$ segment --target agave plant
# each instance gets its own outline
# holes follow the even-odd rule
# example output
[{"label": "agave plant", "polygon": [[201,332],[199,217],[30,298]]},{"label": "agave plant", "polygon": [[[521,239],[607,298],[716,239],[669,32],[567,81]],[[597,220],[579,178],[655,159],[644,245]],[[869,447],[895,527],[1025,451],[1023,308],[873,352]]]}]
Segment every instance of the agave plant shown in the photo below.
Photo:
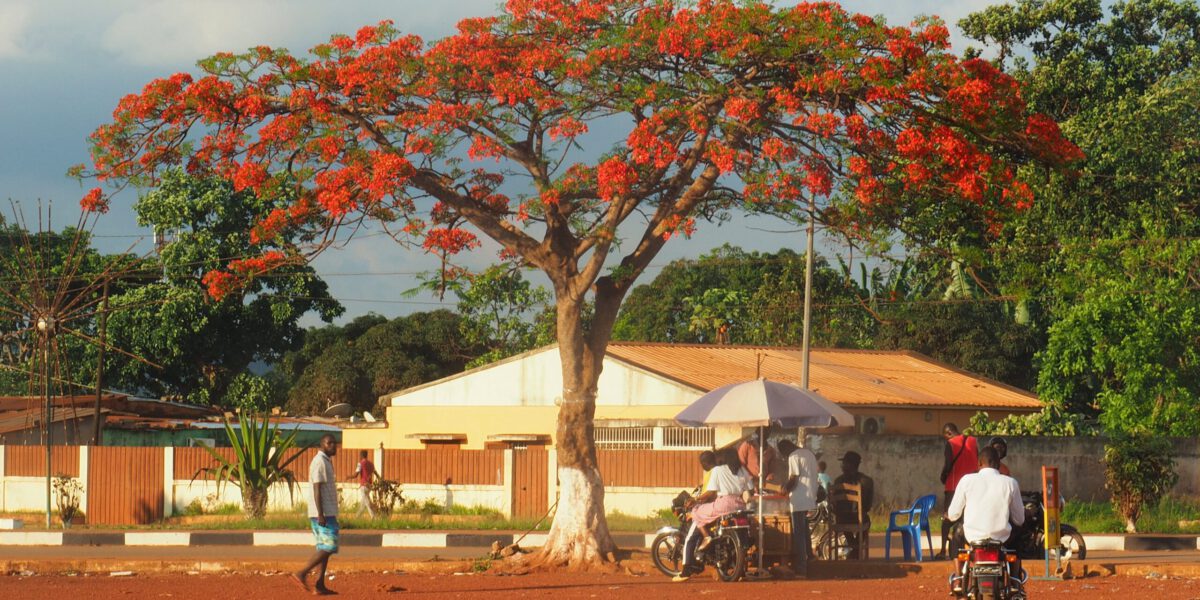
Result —
[{"label": "agave plant", "polygon": [[[226,417],[224,425],[234,453],[234,459],[230,460],[210,448],[204,448],[214,459],[214,466],[201,468],[192,480],[202,475],[216,481],[219,494],[224,484],[233,484],[241,490],[243,508],[248,517],[260,520],[265,514],[271,485],[285,481],[293,500],[296,483],[295,473],[287,467],[301,454],[295,440],[297,433],[296,429],[286,436],[280,434],[278,426],[272,426],[267,419],[239,411],[238,416],[240,427],[237,431]],[[284,460],[284,454],[294,449],[292,455]]]}]

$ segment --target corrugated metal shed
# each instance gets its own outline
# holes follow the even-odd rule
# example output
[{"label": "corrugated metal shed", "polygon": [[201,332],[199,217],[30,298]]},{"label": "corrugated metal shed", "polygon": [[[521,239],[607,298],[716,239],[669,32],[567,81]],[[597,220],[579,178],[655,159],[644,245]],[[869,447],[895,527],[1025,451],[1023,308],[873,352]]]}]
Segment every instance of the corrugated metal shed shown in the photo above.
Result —
[{"label": "corrugated metal shed", "polygon": [[[831,349],[812,349],[810,356],[810,383],[812,388],[836,403],[846,406],[951,407],[980,407],[1037,410],[1043,406],[1034,394],[946,365],[916,352]],[[611,342],[607,350],[607,356],[706,392],[731,383],[762,377],[778,381],[799,383],[802,353],[798,348]]]}]

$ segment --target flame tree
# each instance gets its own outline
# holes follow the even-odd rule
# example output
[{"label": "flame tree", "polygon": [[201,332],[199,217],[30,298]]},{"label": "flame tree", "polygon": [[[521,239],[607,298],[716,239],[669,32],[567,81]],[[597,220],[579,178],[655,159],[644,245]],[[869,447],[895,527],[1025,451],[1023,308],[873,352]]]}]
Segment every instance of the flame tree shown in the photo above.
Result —
[{"label": "flame tree", "polygon": [[[126,185],[149,186],[169,167],[219,175],[262,195],[296,198],[255,225],[253,238],[268,238],[297,223],[311,229],[310,256],[368,221],[381,222],[398,239],[446,256],[479,248],[483,235],[500,245],[504,257],[541,269],[553,285],[564,388],[556,432],[560,502],[539,563],[583,568],[611,561],[614,548],[606,523],[592,430],[597,381],[618,308],[634,282],[672,236],[693,234],[696,223],[738,210],[793,213],[820,199],[820,219],[855,233],[902,230],[915,239],[940,232],[986,232],[1034,200],[1015,172],[1021,164],[1062,165],[1080,156],[1048,117],[1027,114],[1016,82],[982,60],[960,60],[947,52],[947,29],[936,19],[898,28],[825,2],[782,9],[758,2],[641,0],[509,0],[500,15],[461,21],[456,34],[429,44],[385,22],[315,47],[306,58],[266,47],[204,59],[200,78],[182,73],[151,82],[139,93],[125,97],[92,138],[92,166],[75,172],[102,182],[81,201],[87,209],[105,210],[108,195]],[[273,254],[232,262],[204,278],[216,298],[283,261],[306,258]],[[587,300],[595,304],[590,320],[581,318]]]}]

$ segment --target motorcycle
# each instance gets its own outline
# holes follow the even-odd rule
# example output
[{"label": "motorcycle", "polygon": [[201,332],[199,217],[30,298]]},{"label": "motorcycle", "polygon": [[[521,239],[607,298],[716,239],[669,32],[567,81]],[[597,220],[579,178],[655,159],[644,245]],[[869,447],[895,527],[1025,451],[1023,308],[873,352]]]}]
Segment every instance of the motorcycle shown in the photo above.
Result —
[{"label": "motorcycle", "polygon": [[[1025,521],[1021,526],[1015,527],[1008,544],[1022,560],[1039,560],[1045,558],[1045,512],[1042,492],[1038,491],[1022,492],[1025,514]],[[1057,548],[1057,556],[1064,561],[1073,559],[1085,560],[1087,550],[1085,541],[1081,533],[1070,524],[1060,523],[1059,542]],[[961,539],[961,521],[952,524],[951,539],[958,543]]]},{"label": "motorcycle", "polygon": [[[751,541],[756,539],[755,520],[750,510],[740,510],[723,516],[716,522],[710,525],[711,543],[703,550],[696,550],[694,559],[697,567],[713,566],[720,580],[727,582],[737,581],[745,575],[749,559],[756,549]],[[651,559],[656,568],[669,577],[673,577],[682,574],[683,566],[684,539],[691,526],[691,520],[689,514],[691,495],[684,491],[672,501],[672,513],[681,522],[678,527],[666,526],[658,530],[650,548]]]},{"label": "motorcycle", "polygon": [[1025,598],[1023,587],[1028,577],[1024,569],[1019,567],[1017,554],[1004,548],[1002,542],[990,539],[970,543],[968,549],[958,554],[958,562],[962,569],[951,574],[951,586],[953,595],[957,598],[972,600],[1021,600]]},{"label": "motorcycle", "polygon": [[[1021,492],[1025,508],[1026,522],[1018,529],[1016,539],[1010,544],[1022,559],[1041,559],[1045,557],[1046,546],[1045,541],[1045,514],[1043,496],[1040,491]],[[1072,525],[1060,523],[1060,537],[1058,545],[1058,557],[1065,561],[1071,559],[1084,560],[1086,556],[1086,545],[1082,534]]]}]

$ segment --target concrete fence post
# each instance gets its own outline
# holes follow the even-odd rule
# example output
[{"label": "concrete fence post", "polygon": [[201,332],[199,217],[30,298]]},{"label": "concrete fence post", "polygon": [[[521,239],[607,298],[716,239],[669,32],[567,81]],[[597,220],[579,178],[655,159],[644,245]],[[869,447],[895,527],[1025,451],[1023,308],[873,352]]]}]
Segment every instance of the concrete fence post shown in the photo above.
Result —
[{"label": "concrete fence post", "polygon": [[90,455],[90,446],[82,445],[78,447],[79,457],[78,463],[79,467],[78,478],[83,489],[80,505],[84,515],[89,515],[90,506],[89,501],[91,496],[89,487]]},{"label": "concrete fence post", "polygon": [[514,450],[510,448],[503,451],[502,484],[504,489],[502,495],[503,501],[502,512],[509,518],[514,517],[514,508],[516,489],[515,475]]},{"label": "concrete fence post", "polygon": [[373,460],[376,470],[376,471],[380,478],[386,477],[382,470],[384,458],[384,450],[381,443],[380,447],[373,449]]},{"label": "concrete fence post", "polygon": [[547,507],[552,507],[557,499],[558,495],[557,453],[556,449],[551,448],[547,450]]},{"label": "concrete fence post", "polygon": [[164,518],[173,516],[174,510],[174,469],[175,447],[168,446],[163,448],[164,454],[163,485],[163,509],[162,513]]},{"label": "concrete fence post", "polygon": [[0,511],[7,511],[6,500],[6,483],[5,460],[5,446],[0,444]]}]

